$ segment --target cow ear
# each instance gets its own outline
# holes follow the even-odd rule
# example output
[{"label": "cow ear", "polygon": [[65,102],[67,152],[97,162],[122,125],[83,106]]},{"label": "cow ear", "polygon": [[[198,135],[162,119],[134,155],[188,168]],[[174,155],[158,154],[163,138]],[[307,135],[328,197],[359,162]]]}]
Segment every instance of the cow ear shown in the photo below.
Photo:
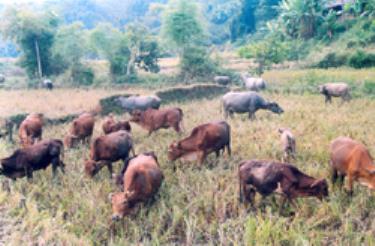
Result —
[{"label": "cow ear", "polygon": [[324,179],[318,179],[314,181],[310,186],[310,188],[313,188],[318,185],[322,183],[323,181],[324,183]]},{"label": "cow ear", "polygon": [[283,128],[279,128],[278,131],[280,134],[283,133],[284,129]]}]

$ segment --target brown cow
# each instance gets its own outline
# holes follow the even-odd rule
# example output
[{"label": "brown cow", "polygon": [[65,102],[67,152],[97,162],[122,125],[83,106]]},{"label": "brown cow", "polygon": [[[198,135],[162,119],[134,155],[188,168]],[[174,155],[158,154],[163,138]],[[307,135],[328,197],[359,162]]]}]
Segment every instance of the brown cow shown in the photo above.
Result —
[{"label": "brown cow", "polygon": [[36,141],[40,141],[42,138],[42,130],[44,122],[43,118],[43,114],[37,113],[32,113],[27,116],[20,125],[19,130],[19,136],[22,147],[27,147],[34,144]]},{"label": "brown cow", "polygon": [[33,171],[45,169],[52,163],[53,176],[55,176],[57,167],[60,167],[64,173],[64,164],[60,158],[60,154],[63,155],[63,141],[56,139],[51,139],[49,140],[43,140],[31,146],[21,149],[16,150],[10,157],[1,160],[1,166],[0,173],[5,176],[13,179],[20,178],[26,176],[30,179],[33,177]]},{"label": "brown cow", "polygon": [[112,178],[112,162],[117,162],[115,161],[121,160],[125,161],[129,156],[129,152],[132,151],[134,157],[135,154],[133,147],[133,143],[131,135],[127,131],[122,130],[114,132],[107,135],[101,136],[95,139],[91,146],[90,151],[90,160],[85,160],[85,172],[88,176],[93,177],[97,173],[98,173],[103,166],[107,166],[108,170],[110,173],[110,178]]},{"label": "brown cow", "polygon": [[168,156],[169,160],[173,161],[181,157],[186,160],[195,160],[197,157],[200,165],[203,163],[207,155],[215,151],[217,158],[220,154],[221,149],[224,153],[225,146],[229,155],[231,155],[230,140],[230,127],[228,123],[224,121],[220,121],[218,122],[213,122],[200,125],[194,128],[191,133],[190,136],[176,143],[171,144],[168,150]]},{"label": "brown cow", "polygon": [[123,176],[123,192],[119,192],[114,194],[110,194],[110,200],[112,204],[112,208],[113,212],[111,220],[116,221],[129,214],[136,204],[141,202],[145,202],[153,198],[159,189],[164,178],[156,157],[153,153],[145,153],[134,157],[129,160],[127,165],[125,165],[125,170]]},{"label": "brown cow", "polygon": [[108,135],[107,134],[121,130],[125,130],[129,132],[131,132],[131,127],[128,121],[124,121],[126,120],[116,122],[112,113],[104,120],[102,127],[104,134]]},{"label": "brown cow", "polygon": [[83,113],[74,120],[68,134],[64,139],[64,143],[67,148],[72,148],[76,146],[80,141],[84,142],[89,143],[91,139],[91,137],[93,133],[95,121],[93,114],[89,113]]},{"label": "brown cow", "polygon": [[280,208],[280,212],[287,199],[293,206],[294,204],[293,199],[300,197],[314,196],[321,200],[328,195],[328,185],[326,180],[313,178],[303,173],[293,165],[271,161],[257,160],[248,160],[240,163],[238,171],[240,191],[240,201],[243,202],[243,196],[245,196],[245,201],[248,202],[253,203],[256,191],[263,196],[267,196],[275,191],[279,193],[284,197]]},{"label": "brown cow", "polygon": [[373,159],[368,150],[364,145],[350,138],[346,137],[338,137],[331,142],[330,147],[330,162],[332,170],[332,180],[334,184],[339,176],[343,184],[343,182],[346,175],[348,178],[348,190],[351,195],[353,191],[353,181],[359,181],[363,185],[368,187],[371,189],[375,189],[375,167]]},{"label": "brown cow", "polygon": [[175,131],[179,133],[183,127],[182,123],[183,117],[183,111],[179,108],[168,108],[159,110],[150,108],[145,111],[135,110],[132,114],[132,118],[129,120],[138,124],[147,130],[150,136],[152,132],[162,128],[166,128],[173,127]]}]

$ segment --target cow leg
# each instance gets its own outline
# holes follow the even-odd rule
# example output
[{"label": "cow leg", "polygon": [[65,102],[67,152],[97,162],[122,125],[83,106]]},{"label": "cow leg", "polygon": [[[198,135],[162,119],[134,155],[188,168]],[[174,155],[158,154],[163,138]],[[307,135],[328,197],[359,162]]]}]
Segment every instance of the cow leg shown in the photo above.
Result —
[{"label": "cow leg", "polygon": [[216,157],[217,159],[220,155],[220,150],[222,149],[219,149],[215,151]]},{"label": "cow leg", "polygon": [[106,165],[109,172],[109,178],[112,179],[113,168],[112,163],[113,162],[106,162]]},{"label": "cow leg", "polygon": [[33,178],[33,171],[32,167],[28,166],[25,167],[25,171],[28,181],[30,182]]},{"label": "cow leg", "polygon": [[332,172],[331,179],[333,186],[336,182],[338,177],[338,173],[336,169],[332,169]]},{"label": "cow leg", "polygon": [[205,151],[202,151],[198,152],[199,165],[202,166],[206,157],[206,155],[207,155]]},{"label": "cow leg", "polygon": [[349,173],[348,176],[348,185],[347,189],[348,187],[348,192],[351,197],[353,194],[353,183],[354,179],[353,174]]},{"label": "cow leg", "polygon": [[330,95],[325,95],[325,103],[327,104],[328,103],[332,103],[332,99]]}]

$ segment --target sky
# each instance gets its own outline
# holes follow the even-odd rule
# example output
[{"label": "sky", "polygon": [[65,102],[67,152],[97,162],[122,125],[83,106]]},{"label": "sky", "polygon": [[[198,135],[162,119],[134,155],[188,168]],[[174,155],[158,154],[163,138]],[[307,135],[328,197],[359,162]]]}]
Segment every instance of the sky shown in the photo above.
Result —
[{"label": "sky", "polygon": [[46,0],[0,0],[0,3],[7,4],[22,3],[41,3],[45,1]]}]

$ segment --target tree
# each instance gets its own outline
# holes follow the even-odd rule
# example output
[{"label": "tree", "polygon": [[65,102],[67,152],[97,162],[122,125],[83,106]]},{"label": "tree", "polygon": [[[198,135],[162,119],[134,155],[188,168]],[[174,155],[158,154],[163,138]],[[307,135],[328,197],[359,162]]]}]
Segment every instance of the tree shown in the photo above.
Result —
[{"label": "tree", "polygon": [[20,11],[13,9],[8,9],[3,16],[2,31],[5,37],[14,41],[22,52],[20,62],[21,66],[25,68],[30,78],[37,77],[41,78],[45,75],[49,75],[61,72],[53,69],[53,62],[51,51],[54,41],[56,30],[58,26],[58,17],[51,12],[41,13],[34,13],[26,10]]}]

